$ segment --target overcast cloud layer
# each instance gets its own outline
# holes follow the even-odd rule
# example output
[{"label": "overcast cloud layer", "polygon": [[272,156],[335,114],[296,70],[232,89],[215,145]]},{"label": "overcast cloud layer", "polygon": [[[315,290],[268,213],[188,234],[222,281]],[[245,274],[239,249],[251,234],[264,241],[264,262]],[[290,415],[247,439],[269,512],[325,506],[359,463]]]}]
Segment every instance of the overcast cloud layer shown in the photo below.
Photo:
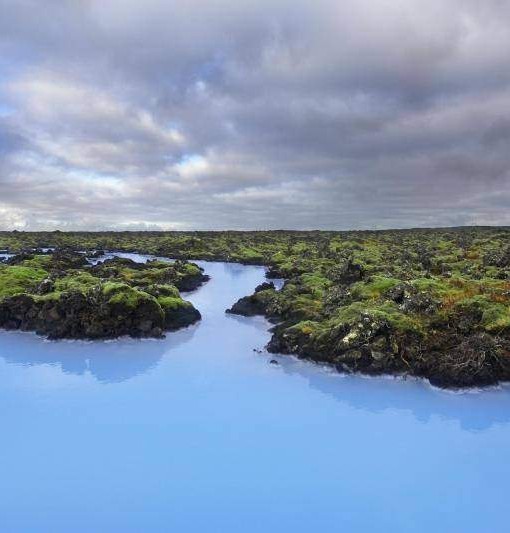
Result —
[{"label": "overcast cloud layer", "polygon": [[372,228],[477,224],[510,224],[510,1],[499,0],[137,0],[0,0],[0,229],[177,229]]}]

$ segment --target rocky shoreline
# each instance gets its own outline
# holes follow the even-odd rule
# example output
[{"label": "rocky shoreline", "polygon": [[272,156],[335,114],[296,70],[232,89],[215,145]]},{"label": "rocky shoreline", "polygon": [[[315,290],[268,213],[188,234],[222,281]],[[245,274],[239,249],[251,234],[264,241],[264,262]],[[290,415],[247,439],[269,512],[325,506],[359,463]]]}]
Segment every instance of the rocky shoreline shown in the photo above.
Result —
[{"label": "rocky shoreline", "polygon": [[113,258],[92,266],[88,262],[85,255],[70,251],[57,251],[50,254],[20,254],[8,259],[0,274],[1,295],[0,302],[0,328],[14,330],[34,331],[51,339],[106,339],[127,335],[133,337],[162,337],[165,332],[188,326],[201,319],[200,312],[189,302],[182,299],[178,291],[194,290],[209,279],[199,267],[193,264],[180,261],[171,264],[154,261],[143,264],[126,259]]},{"label": "rocky shoreline", "polygon": [[[46,232],[42,233],[0,232],[0,248],[7,252],[37,249],[40,258],[54,256],[51,249],[92,250],[100,257],[103,250],[135,251],[154,256],[229,262],[268,266],[267,279],[282,278],[287,281],[279,291],[268,283],[258,286],[255,293],[240,299],[229,311],[247,316],[264,315],[275,324],[268,348],[271,352],[288,353],[334,366],[343,372],[361,372],[367,374],[401,374],[425,377],[438,386],[455,388],[490,385],[510,380],[510,227],[465,227],[459,228],[364,231],[157,232],[87,233]],[[154,281],[135,265],[123,265],[118,261],[108,267],[95,267],[88,272],[101,287],[101,297],[92,305],[94,295],[87,279],[78,290],[96,310],[120,301],[139,301],[141,292],[155,299],[165,316],[185,314],[178,291],[194,288],[201,278],[176,276],[169,281]],[[40,299],[60,299],[59,292],[73,292],[72,280],[63,282],[56,266],[57,286],[46,295],[37,293],[45,288],[35,286],[48,277],[48,273],[24,272],[25,279],[1,281],[2,272],[18,259],[10,258],[0,265],[0,301],[27,293],[37,309],[25,311],[19,327],[36,327],[29,315],[42,313]],[[139,315],[133,317],[123,310],[132,336],[156,335],[162,327],[156,312],[150,321],[151,330]],[[122,283],[118,296],[105,294],[104,284]],[[1,289],[12,284],[17,292],[2,295]],[[26,302],[11,302],[9,306],[25,308]],[[184,263],[177,260],[175,269],[185,272]],[[162,326],[171,327],[166,317]],[[111,325],[114,332],[122,327]]]},{"label": "rocky shoreline", "polygon": [[242,298],[225,312],[245,316],[263,316],[275,324],[271,329],[272,336],[266,348],[269,353],[294,355],[300,358],[335,367],[339,372],[372,375],[414,376],[428,379],[432,385],[442,388],[464,388],[484,386],[510,381],[510,357],[502,352],[502,348],[508,351],[510,347],[508,339],[493,336],[482,332],[474,333],[464,336],[448,329],[427,343],[417,336],[397,334],[385,321],[378,320],[368,314],[360,316],[360,321],[329,332],[321,337],[312,337],[313,326],[296,322],[274,312],[272,295],[256,293]]},{"label": "rocky shoreline", "polygon": [[[427,333],[393,321],[391,316],[360,306],[351,316],[323,323],[303,319],[303,314],[289,304],[285,287],[292,288],[296,280],[292,278],[286,282],[282,291],[277,291],[272,283],[265,283],[256,288],[254,294],[240,298],[227,312],[244,316],[264,316],[275,325],[271,329],[272,336],[266,348],[271,353],[295,355],[300,358],[335,367],[339,372],[372,375],[414,376],[427,379],[434,386],[453,389],[489,386],[510,381],[510,336],[506,330],[491,331],[483,327],[483,313],[479,309],[467,308],[447,317],[438,312],[438,304],[427,293],[418,291],[410,284],[401,284],[388,289],[384,296],[404,314],[420,313],[430,318]],[[336,290],[346,299],[346,304],[350,303],[347,297],[353,285],[360,282],[356,269],[347,261],[344,276]],[[282,274],[269,269],[267,278],[278,277]]]}]

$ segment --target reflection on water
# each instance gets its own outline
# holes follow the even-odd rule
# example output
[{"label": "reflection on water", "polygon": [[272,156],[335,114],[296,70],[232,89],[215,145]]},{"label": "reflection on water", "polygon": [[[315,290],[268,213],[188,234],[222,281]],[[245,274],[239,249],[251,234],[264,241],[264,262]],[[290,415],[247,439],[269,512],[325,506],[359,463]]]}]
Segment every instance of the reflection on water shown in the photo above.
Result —
[{"label": "reflection on water", "polygon": [[285,374],[305,377],[310,387],[338,401],[356,409],[374,413],[382,413],[386,410],[396,410],[409,411],[419,422],[427,424],[435,415],[445,420],[456,420],[464,430],[477,431],[487,429],[496,424],[510,423],[510,395],[507,387],[477,391],[454,392],[441,390],[432,387],[425,381],[412,378],[405,380],[400,378],[382,377],[365,377],[353,375],[340,375],[334,371],[284,356],[278,358],[281,368]]},{"label": "reflection on water", "polygon": [[32,334],[13,332],[2,332],[2,339],[0,357],[9,364],[24,366],[49,365],[56,365],[66,374],[80,375],[91,374],[98,382],[106,384],[113,383],[119,383],[147,372],[156,367],[167,350],[173,349],[191,340],[197,327],[193,326],[170,335],[170,339],[161,340],[151,339],[138,340],[134,339],[122,339],[115,341],[100,341],[96,342],[74,341],[43,341],[38,337]]}]

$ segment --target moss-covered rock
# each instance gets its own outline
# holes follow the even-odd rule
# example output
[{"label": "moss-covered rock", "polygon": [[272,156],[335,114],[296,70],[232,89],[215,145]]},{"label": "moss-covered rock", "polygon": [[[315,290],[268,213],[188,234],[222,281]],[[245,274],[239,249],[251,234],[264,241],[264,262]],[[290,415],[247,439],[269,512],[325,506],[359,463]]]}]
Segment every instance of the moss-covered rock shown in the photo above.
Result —
[{"label": "moss-covered rock", "polygon": [[[174,290],[191,290],[204,281],[204,275],[196,265],[178,261],[173,265],[156,261],[143,266],[124,260],[113,260],[89,269],[79,263],[83,261],[82,250],[120,250],[183,259],[219,260],[268,265],[268,277],[287,279],[282,290],[264,287],[237,302],[229,311],[252,315],[262,313],[276,323],[270,348],[333,364],[345,371],[405,373],[427,377],[444,386],[467,386],[509,380],[510,239],[510,228],[454,228],[386,231],[312,232],[204,232],[0,233],[0,248],[12,252],[24,251],[26,255],[8,260],[11,265],[0,265],[0,290],[6,298],[25,294],[38,301],[54,302],[72,290],[87,296],[94,288],[109,281],[123,284],[154,297],[161,308],[186,308],[185,304],[171,300],[178,297]],[[64,257],[58,261],[37,252],[44,247],[56,247]],[[1,270],[18,266],[29,270],[16,272]],[[125,295],[127,300],[139,294],[131,292]],[[90,276],[77,276],[86,271]]]},{"label": "moss-covered rock", "polygon": [[229,309],[225,312],[232,314],[236,314],[244,316],[267,315],[268,313],[268,307],[273,301],[274,296],[276,292],[274,288],[264,289],[258,289],[253,295],[244,297],[239,300]]},{"label": "moss-covered rock", "polygon": [[116,261],[100,268],[84,265],[79,254],[60,254],[55,258],[48,256],[25,256],[9,265],[0,265],[0,327],[35,331],[53,338],[111,338],[123,335],[136,337],[160,337],[165,330],[172,330],[190,325],[200,319],[200,314],[190,302],[184,301],[175,285],[154,283],[154,279],[187,280],[192,276],[203,281],[205,277],[199,267],[181,262],[175,265],[162,263],[139,266],[131,261]]}]

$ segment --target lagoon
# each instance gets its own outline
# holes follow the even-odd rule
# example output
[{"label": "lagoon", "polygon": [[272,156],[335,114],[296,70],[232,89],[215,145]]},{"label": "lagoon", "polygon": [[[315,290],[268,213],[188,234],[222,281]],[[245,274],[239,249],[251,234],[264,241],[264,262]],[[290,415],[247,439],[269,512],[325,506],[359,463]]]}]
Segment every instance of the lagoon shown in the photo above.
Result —
[{"label": "lagoon", "polygon": [[186,297],[202,312],[203,320],[190,328],[169,334],[165,340],[122,339],[108,342],[48,341],[29,333],[0,332],[0,516],[2,532],[244,532],[336,532],[341,531],[464,532],[507,531],[507,482],[510,472],[507,456],[510,445],[510,390],[505,388],[455,393],[436,390],[423,381],[343,376],[320,366],[262,351],[270,336],[265,319],[236,317],[223,312],[240,297],[250,293],[264,278],[264,267],[199,262],[212,280]]}]

